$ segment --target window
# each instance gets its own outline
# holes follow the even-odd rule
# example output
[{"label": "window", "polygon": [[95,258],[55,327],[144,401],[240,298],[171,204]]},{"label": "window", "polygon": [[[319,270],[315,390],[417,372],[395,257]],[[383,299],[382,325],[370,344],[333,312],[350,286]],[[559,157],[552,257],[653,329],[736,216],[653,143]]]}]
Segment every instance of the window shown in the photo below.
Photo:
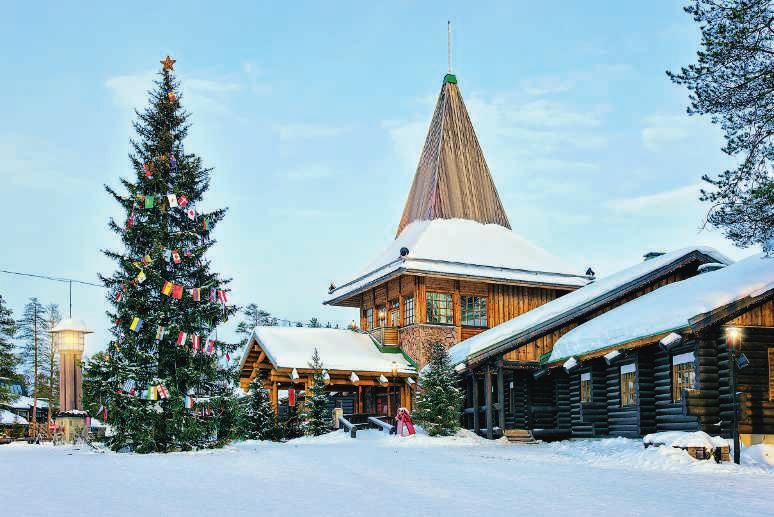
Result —
[{"label": "window", "polygon": [[366,329],[369,330],[374,328],[373,308],[368,308],[366,311]]},{"label": "window", "polygon": [[378,327],[385,327],[386,325],[387,318],[385,305],[378,305],[377,307],[378,319]]},{"label": "window", "polygon": [[389,325],[394,327],[398,326],[399,322],[399,300],[395,299],[390,302]]},{"label": "window", "polygon": [[592,402],[592,389],[591,372],[585,372],[581,373],[580,380],[580,403],[588,403]]},{"label": "window", "polygon": [[620,380],[621,402],[621,406],[631,406],[637,404],[636,383],[636,367],[634,363],[629,363],[631,364],[622,365],[620,369]]},{"label": "window", "polygon": [[464,326],[487,327],[487,314],[486,297],[474,296],[461,296],[461,322]]},{"label": "window", "polygon": [[672,389],[673,401],[680,401],[682,397],[682,389],[695,389],[695,359],[693,351],[673,356],[672,361]]},{"label": "window", "polygon": [[411,325],[415,323],[415,307],[414,300],[413,296],[404,299],[404,325]]},{"label": "window", "polygon": [[452,298],[452,294],[443,293],[427,292],[427,322],[435,324],[453,324]]}]

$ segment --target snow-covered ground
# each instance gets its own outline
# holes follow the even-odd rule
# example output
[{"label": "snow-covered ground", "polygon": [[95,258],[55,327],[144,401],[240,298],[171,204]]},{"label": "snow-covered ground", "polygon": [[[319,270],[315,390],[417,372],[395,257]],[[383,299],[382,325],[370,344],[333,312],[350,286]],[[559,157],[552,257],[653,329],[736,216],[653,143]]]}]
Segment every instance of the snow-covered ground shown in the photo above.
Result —
[{"label": "snow-covered ground", "polygon": [[141,516],[250,515],[517,515],[719,515],[774,516],[774,447],[755,447],[740,466],[693,460],[681,451],[664,447],[644,449],[639,441],[623,439],[588,440],[526,446],[484,441],[464,431],[452,438],[432,438],[422,435],[409,438],[389,437],[377,431],[367,431],[354,440],[341,431],[317,438],[303,438],[284,444],[246,441],[221,450],[163,455],[120,454],[83,449],[19,444],[0,446],[0,515],[36,515],[81,516],[85,514]]}]

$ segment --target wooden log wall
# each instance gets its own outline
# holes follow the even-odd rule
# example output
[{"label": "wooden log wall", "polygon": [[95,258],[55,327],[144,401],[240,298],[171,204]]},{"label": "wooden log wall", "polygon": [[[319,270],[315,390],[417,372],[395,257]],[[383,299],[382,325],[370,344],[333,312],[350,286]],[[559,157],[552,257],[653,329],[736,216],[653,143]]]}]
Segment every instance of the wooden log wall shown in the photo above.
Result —
[{"label": "wooden log wall", "polygon": [[[570,376],[570,400],[572,436],[579,438],[588,438],[608,435],[606,389],[607,385],[606,378],[606,365],[603,360],[594,359]],[[584,372],[591,374],[592,396],[591,402],[581,403],[580,399],[581,387],[581,376]]]},{"label": "wooden log wall", "polygon": [[554,385],[559,376],[558,372],[552,372],[551,374],[532,381],[529,392],[530,400],[528,419],[529,429],[556,429],[556,421],[555,416],[557,411]]},{"label": "wooden log wall", "polygon": [[[772,373],[769,369],[769,350],[774,347],[774,327],[742,327],[742,351],[751,363],[748,367],[736,371],[737,391],[742,393],[739,400],[742,407],[742,417],[739,422],[739,433],[744,434],[774,434],[774,402],[769,391]],[[730,438],[733,412],[730,385],[730,355],[727,350],[724,328],[717,332],[716,340],[719,374],[719,401],[722,435]]]},{"label": "wooden log wall", "polygon": [[697,376],[700,380],[700,357],[697,348],[697,341],[693,339],[685,341],[667,351],[657,347],[654,351],[655,410],[656,416],[656,431],[696,431],[700,429],[699,419],[695,416],[685,414],[684,407],[682,401],[673,401],[673,371],[672,358],[676,355],[693,351],[696,356],[695,364]]}]

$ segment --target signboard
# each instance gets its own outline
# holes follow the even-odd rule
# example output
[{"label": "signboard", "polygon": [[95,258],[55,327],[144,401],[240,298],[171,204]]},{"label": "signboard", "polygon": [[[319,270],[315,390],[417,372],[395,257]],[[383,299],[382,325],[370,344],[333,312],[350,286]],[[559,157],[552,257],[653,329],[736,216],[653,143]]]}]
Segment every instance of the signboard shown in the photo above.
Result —
[{"label": "signboard", "polygon": [[296,403],[296,390],[292,388],[288,390],[288,402],[289,406],[294,407],[295,407]]}]

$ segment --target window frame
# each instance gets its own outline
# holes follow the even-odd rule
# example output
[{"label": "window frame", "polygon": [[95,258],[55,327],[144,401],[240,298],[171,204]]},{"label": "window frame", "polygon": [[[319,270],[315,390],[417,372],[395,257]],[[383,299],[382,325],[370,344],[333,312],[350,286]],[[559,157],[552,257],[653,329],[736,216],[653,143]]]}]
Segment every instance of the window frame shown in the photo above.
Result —
[{"label": "window frame", "polygon": [[398,327],[400,319],[400,304],[399,299],[394,299],[388,302],[389,308],[388,306],[387,320],[390,327]]},{"label": "window frame", "polygon": [[[682,389],[696,389],[697,375],[696,358],[694,352],[688,352],[680,354],[673,354],[670,359],[670,376],[672,392],[672,401],[675,403],[682,401]],[[689,381],[687,382],[679,381],[677,377],[681,374],[687,374]],[[681,361],[676,363],[676,360]]]},{"label": "window frame", "polygon": [[370,307],[365,310],[366,314],[366,330],[371,330],[375,327],[373,325],[374,323],[374,311],[373,307]]},{"label": "window frame", "polygon": [[376,308],[377,319],[376,319],[378,326],[377,328],[381,328],[386,327],[387,321],[387,311],[386,304],[378,304]]},{"label": "window frame", "polygon": [[[619,366],[619,387],[620,407],[624,408],[635,407],[638,405],[638,370],[636,362],[632,362]],[[631,391],[627,388],[625,392],[624,387],[624,375],[627,375],[627,382],[630,375],[632,376],[633,384]],[[624,395],[627,395],[625,404],[624,402]],[[629,367],[633,368],[629,371]],[[626,373],[623,369],[627,369]]]},{"label": "window frame", "polygon": [[591,371],[580,372],[580,384],[579,388],[580,392],[579,395],[581,404],[588,404],[593,403],[593,379]]},{"label": "window frame", "polygon": [[413,295],[404,298],[403,303],[403,308],[404,318],[403,322],[404,326],[412,325],[416,323],[416,308],[415,299]]},{"label": "window frame", "polygon": [[[487,297],[478,295],[460,295],[461,326],[476,328],[488,328]],[[466,321],[466,314],[468,317]]]},{"label": "window frame", "polygon": [[[428,324],[443,325],[454,325],[454,316],[453,297],[451,293],[434,291],[426,291],[426,321]],[[435,313],[437,317],[430,317]],[[439,303],[443,301],[443,304]]]}]

